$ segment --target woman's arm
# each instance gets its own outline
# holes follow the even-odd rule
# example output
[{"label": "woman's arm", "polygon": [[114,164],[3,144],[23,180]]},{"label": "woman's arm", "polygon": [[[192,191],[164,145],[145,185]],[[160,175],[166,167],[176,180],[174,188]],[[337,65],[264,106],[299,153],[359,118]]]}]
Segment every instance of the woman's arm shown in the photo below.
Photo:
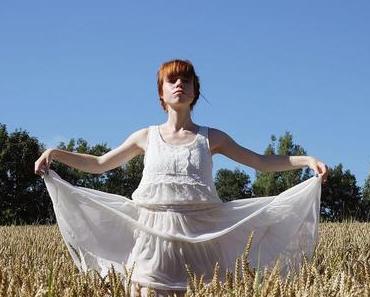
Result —
[{"label": "woman's arm", "polygon": [[289,170],[298,169],[307,166],[314,170],[317,174],[323,174],[323,181],[326,182],[327,170],[327,166],[323,163],[315,158],[310,156],[291,156],[269,155],[261,155],[243,147],[237,143],[226,133],[217,129],[211,128],[209,130],[209,138],[212,153],[220,153],[240,163],[248,166],[262,172],[286,171]]},{"label": "woman's arm", "polygon": [[263,168],[263,172],[287,171],[288,170],[298,169],[304,167],[308,167],[312,169],[316,174],[322,175],[322,181],[324,184],[327,180],[328,172],[328,166],[321,161],[311,156],[294,156],[272,155],[263,155],[263,161],[262,159]]},{"label": "woman's arm", "polygon": [[[133,133],[118,147],[101,156],[96,156],[88,154],[78,153],[57,149],[47,149],[35,163],[35,173],[38,174],[42,172],[47,171],[52,160],[56,160],[69,166],[89,173],[100,174],[117,167],[128,161],[146,150],[147,128],[144,128]],[[46,170],[42,169],[46,168]]]},{"label": "woman's arm", "polygon": [[98,157],[98,165],[101,173],[111,170],[122,165],[122,164],[127,162],[136,156],[141,154],[145,154],[147,142],[148,132],[148,128],[144,128],[135,132],[128,137],[120,146],[115,149],[110,151],[102,156]]},{"label": "woman's arm", "polygon": [[246,165],[255,169],[259,171],[264,171],[265,169],[264,156],[257,153],[241,146],[232,139],[229,135],[222,131],[214,128],[209,128],[209,135],[210,149],[212,154],[220,153],[233,160],[239,163]]},{"label": "woman's arm", "polygon": [[314,158],[310,156],[295,156],[275,155],[263,155],[263,160],[264,168],[263,172],[267,172],[284,171],[302,168],[310,165],[310,163]]},{"label": "woman's arm", "polygon": [[52,160],[56,160],[64,164],[69,166],[80,170],[85,172],[98,174],[99,172],[98,156],[87,154],[71,152],[63,150],[57,149],[51,149],[50,151]]}]

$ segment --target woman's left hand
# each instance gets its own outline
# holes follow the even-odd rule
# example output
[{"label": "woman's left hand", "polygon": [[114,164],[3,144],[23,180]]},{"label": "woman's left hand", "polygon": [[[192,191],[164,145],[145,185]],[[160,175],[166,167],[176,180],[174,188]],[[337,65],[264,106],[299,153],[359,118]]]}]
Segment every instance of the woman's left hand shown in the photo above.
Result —
[{"label": "woman's left hand", "polygon": [[314,170],[315,174],[323,175],[322,176],[322,183],[326,183],[328,174],[328,166],[319,160],[313,157],[311,157],[307,165],[313,170]]}]

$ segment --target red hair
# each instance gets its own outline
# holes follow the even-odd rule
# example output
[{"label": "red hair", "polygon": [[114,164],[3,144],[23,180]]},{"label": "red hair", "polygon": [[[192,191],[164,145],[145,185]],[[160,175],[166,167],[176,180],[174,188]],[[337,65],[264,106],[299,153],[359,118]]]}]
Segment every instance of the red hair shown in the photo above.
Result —
[{"label": "red hair", "polygon": [[195,72],[194,68],[192,64],[189,60],[184,60],[177,59],[171,60],[166,62],[161,65],[157,73],[157,83],[159,98],[162,108],[167,112],[165,104],[162,98],[163,92],[163,84],[165,77],[172,78],[183,76],[190,79],[193,78],[194,90],[194,98],[190,106],[190,110],[192,110],[198,99],[200,94],[200,87],[199,78]]}]

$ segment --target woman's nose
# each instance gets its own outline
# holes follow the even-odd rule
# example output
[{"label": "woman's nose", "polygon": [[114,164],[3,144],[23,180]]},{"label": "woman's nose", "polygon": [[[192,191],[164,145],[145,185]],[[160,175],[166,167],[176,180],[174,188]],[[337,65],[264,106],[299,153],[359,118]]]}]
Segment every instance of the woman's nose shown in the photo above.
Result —
[{"label": "woman's nose", "polygon": [[183,85],[183,80],[180,78],[178,78],[176,82],[176,84],[177,86],[182,85]]}]

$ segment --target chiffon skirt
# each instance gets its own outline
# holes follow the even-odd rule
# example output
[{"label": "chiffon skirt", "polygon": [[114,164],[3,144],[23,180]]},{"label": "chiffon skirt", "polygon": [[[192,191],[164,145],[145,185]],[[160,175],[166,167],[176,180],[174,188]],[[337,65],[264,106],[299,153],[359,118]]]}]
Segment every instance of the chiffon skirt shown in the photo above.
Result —
[{"label": "chiffon skirt", "polygon": [[104,277],[113,264],[116,271],[123,272],[124,266],[128,269],[135,265],[131,280],[143,286],[156,288],[160,290],[186,290],[188,278],[185,268],[185,264],[199,276],[203,273],[206,283],[211,280],[216,262],[220,265],[220,278],[224,279],[226,269],[233,270],[236,258],[242,255],[250,234],[254,233],[248,260],[253,268],[262,268],[272,266],[279,257],[283,275],[293,266],[297,268],[303,256],[311,257],[317,239],[320,208],[321,186],[321,176],[316,175],[275,196],[241,199],[223,203],[193,203],[177,205],[173,204],[138,204],[126,197],[83,187],[75,186],[64,180],[52,169],[43,178],[52,201],[59,229],[74,262],[80,271],[96,270]]}]

